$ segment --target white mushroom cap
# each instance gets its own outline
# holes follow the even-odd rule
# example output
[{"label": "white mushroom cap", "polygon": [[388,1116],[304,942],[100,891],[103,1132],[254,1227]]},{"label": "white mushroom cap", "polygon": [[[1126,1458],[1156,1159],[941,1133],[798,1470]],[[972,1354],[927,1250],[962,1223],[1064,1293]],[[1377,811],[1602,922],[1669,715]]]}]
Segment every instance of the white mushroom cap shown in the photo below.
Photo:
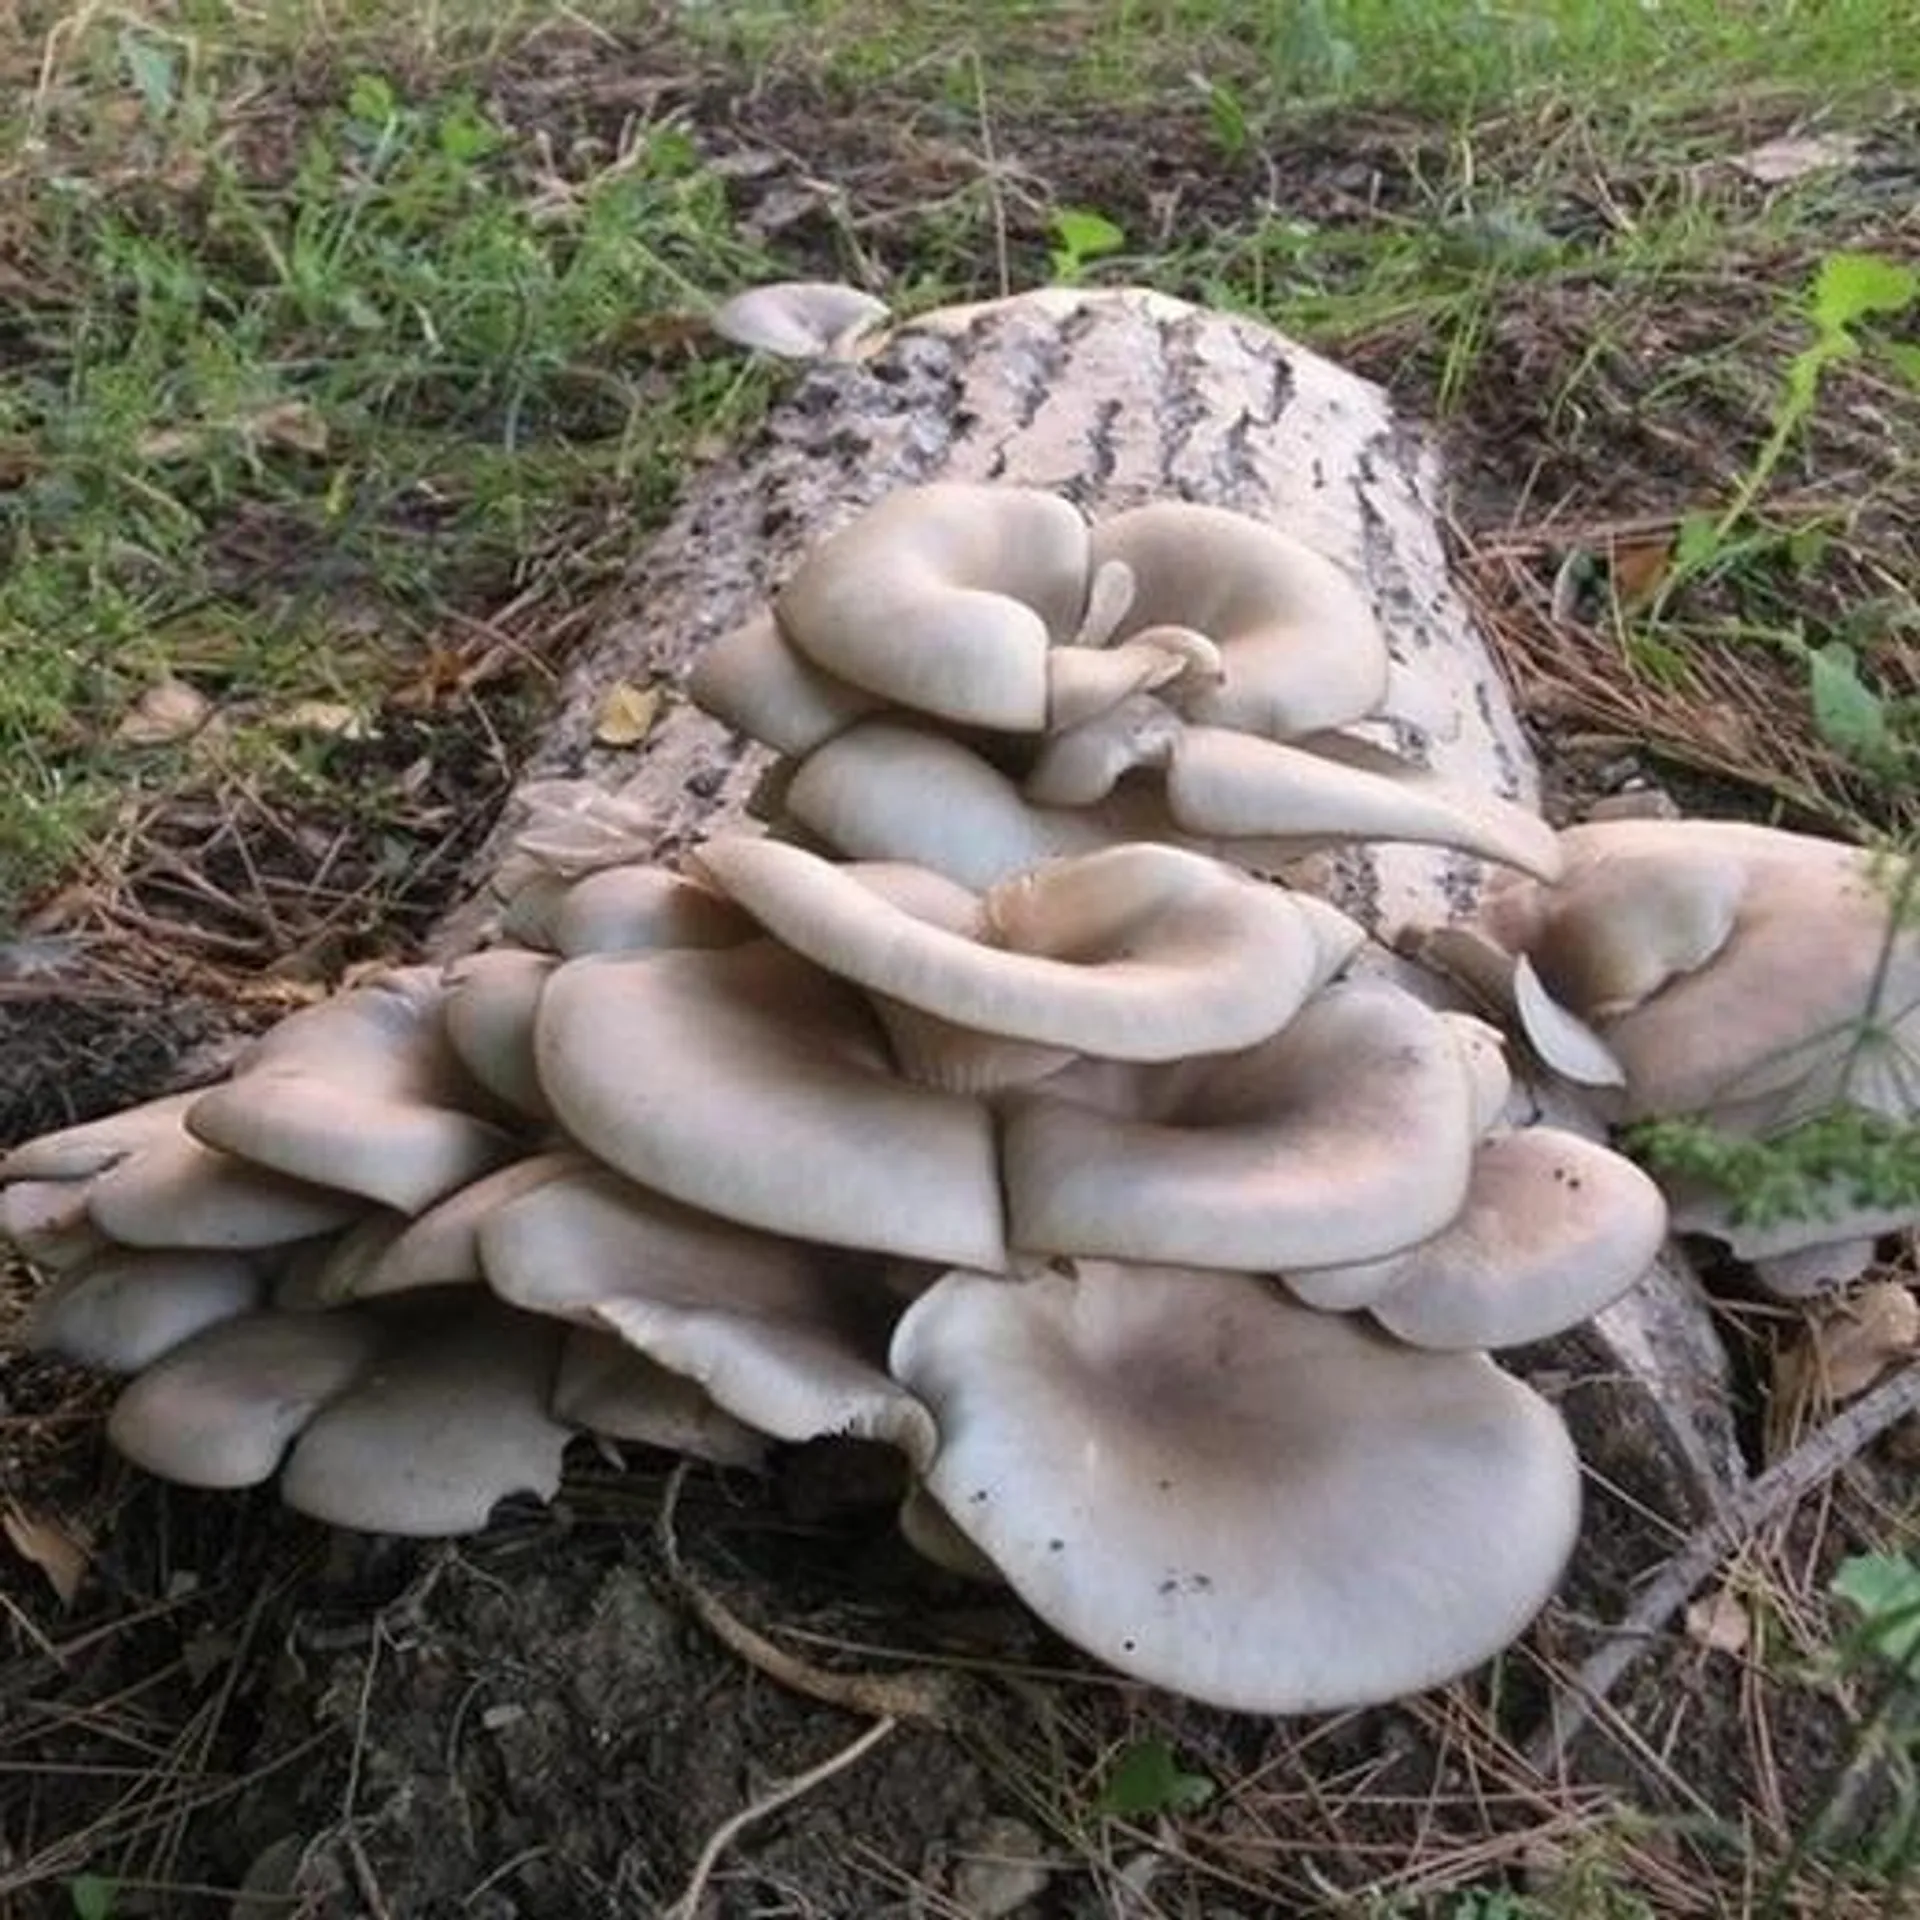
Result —
[{"label": "white mushroom cap", "polygon": [[[1265,1272],[1374,1259],[1431,1236],[1453,1219],[1466,1198],[1476,1132],[1475,1081],[1442,1016],[1392,987],[1352,981],[1325,989],[1282,1031],[1251,1049],[1108,1077],[1105,1088],[1071,1070],[1037,1090],[1008,1098],[1004,1155],[1012,1245],[1026,1253],[1103,1256]],[[1087,1099],[1112,1099],[1119,1110],[1102,1111]]]},{"label": "white mushroom cap", "polygon": [[813,550],[775,601],[780,630],[801,654],[831,675],[910,710],[981,727],[1039,734],[1048,722],[1048,651],[1073,636],[1086,602],[1090,575],[1087,526],[1075,508],[1054,494],[1017,487],[940,484],[895,492]]},{"label": "white mushroom cap", "polygon": [[1118,1059],[1164,1060],[1247,1045],[1284,1025],[1313,987],[1321,955],[1313,928],[1284,891],[1263,885],[1218,862],[1165,847],[1136,844],[1053,864],[994,888],[983,905],[990,945],[905,911],[848,872],[797,848],[736,835],[708,843],[697,856],[702,870],[791,949],[872,991],[981,1032]]},{"label": "white mushroom cap", "polygon": [[209,1327],[251,1311],[261,1304],[264,1288],[259,1269],[245,1257],[229,1252],[188,1249],[147,1252],[116,1250],[106,1252],[67,1273],[34,1299],[23,1333],[26,1345],[116,1372],[137,1372]]},{"label": "white mushroom cap", "polygon": [[844,683],[811,662],[787,642],[770,610],[763,612],[714,641],[701,655],[687,679],[687,693],[702,709],[738,731],[784,754],[807,754],[886,703],[882,696]]},{"label": "white mushroom cap", "polygon": [[1334,562],[1266,524],[1223,509],[1182,502],[1157,502],[1096,524],[1092,542],[1093,565],[1123,564],[1133,575],[1134,596],[1116,638],[1124,641],[1161,628],[1197,630],[1219,645],[1224,671],[1217,688],[1197,694],[1187,708],[1195,719],[1277,739],[1342,725],[1375,711],[1387,694],[1389,662],[1386,644],[1363,593]]},{"label": "white mushroom cap", "polygon": [[311,1417],[298,1436],[281,1479],[281,1496],[292,1507],[338,1527],[429,1537],[478,1531],[500,1500],[517,1493],[548,1499],[557,1491],[569,1432],[549,1411],[564,1329],[553,1322],[463,1293],[451,1308],[412,1310],[394,1324],[389,1350]]},{"label": "white mushroom cap", "polygon": [[892,1342],[894,1374],[931,1409],[941,1439],[924,1484],[945,1513],[1056,1631],[1120,1670],[1219,1705],[1269,1714],[1381,1702],[1452,1677],[1499,1652],[1550,1596],[1575,1540],[1579,1509],[1578,1463],[1560,1420],[1541,1399],[1478,1355],[1417,1353],[1351,1322],[1289,1305],[1249,1276],[1095,1265],[1026,1282],[952,1273],[907,1311]]},{"label": "white mushroom cap", "polygon": [[851,859],[909,862],[930,867],[968,886],[982,888],[1053,858],[1092,852],[1126,839],[1167,839],[1175,836],[1157,795],[1121,791],[1113,797],[1128,808],[1119,818],[1108,808],[1049,808],[1030,804],[1014,781],[968,747],[919,726],[888,718],[860,722],[806,757],[791,773],[784,797],[785,814]]},{"label": "white mushroom cap", "polygon": [[1363,839],[1446,845],[1549,878],[1559,871],[1561,852],[1555,832],[1536,813],[1513,802],[1458,788],[1378,747],[1334,733],[1319,733],[1288,745],[1217,727],[1189,726],[1172,747],[1166,775],[1166,799],[1173,820],[1188,833],[1230,840],[1295,838],[1308,843]]},{"label": "white mushroom cap", "polygon": [[682,1453],[723,1466],[756,1468],[764,1462],[768,1438],[720,1410],[698,1385],[635,1352],[613,1335],[574,1326],[565,1338],[550,1407],[555,1417],[571,1427],[615,1439]]},{"label": "white mushroom cap", "polygon": [[540,996],[557,962],[552,956],[509,948],[500,948],[463,957],[446,968],[447,992],[443,1014],[446,1036],[464,1068],[481,1088],[512,1110],[534,1119],[548,1119],[552,1115],[538,1084],[533,1055],[533,1030]]},{"label": "white mushroom cap", "polygon": [[92,1221],[87,1208],[88,1184],[85,1180],[18,1180],[0,1189],[0,1242],[12,1243],[34,1265],[48,1272],[68,1271],[104,1251],[109,1242]]},{"label": "white mushroom cap", "polygon": [[1412,1345],[1447,1350],[1500,1349],[1547,1338],[1590,1318],[1632,1287],[1649,1271],[1666,1240],[1667,1208],[1658,1186],[1639,1168],[1598,1143],[1543,1125],[1496,1136],[1479,1146],[1465,1203],[1455,1220],[1433,1238],[1371,1267],[1288,1273],[1289,1288],[1305,1303],[1320,1308],[1366,1306],[1389,1332]]},{"label": "white mushroom cap", "polygon": [[315,1413],[370,1368],[388,1344],[388,1333],[366,1313],[340,1312],[298,1314],[260,1313],[222,1322],[181,1345],[132,1381],[117,1401],[108,1422],[108,1439],[130,1460],[154,1474],[192,1486],[230,1489],[258,1484],[273,1476],[289,1444]]},{"label": "white mushroom cap", "polygon": [[1005,1257],[1000,1192],[990,1117],[978,1102],[898,1080],[876,1021],[853,990],[767,941],[729,949],[575,961],[558,971],[543,998],[536,1042],[541,1083],[567,1131],[597,1157],[646,1186],[730,1220],[821,1242],[951,1262],[962,1247],[969,1263],[997,1267]]},{"label": "white mushroom cap", "polygon": [[[1489,933],[1510,951],[1530,958],[1548,995],[1593,1027],[1625,1071],[1625,1117],[1702,1113],[1740,1131],[1769,1131],[1842,1099],[1897,1118],[1920,1107],[1920,935],[1905,929],[1889,943],[1890,875],[1875,870],[1871,855],[1839,843],[1733,822],[1647,820],[1596,822],[1563,833],[1564,877],[1550,889],[1513,882],[1493,893],[1484,914]],[[1879,1031],[1863,1036],[1861,1022],[1870,1016]]]},{"label": "white mushroom cap", "polygon": [[440,1019],[448,989],[438,968],[397,970],[292,1016],[264,1035],[226,1083],[202,1094],[187,1110],[186,1125],[196,1138],[260,1166],[411,1212],[519,1153],[513,1136],[469,1111],[477,1093],[448,1041]]},{"label": "white mushroom cap", "polygon": [[856,341],[888,318],[887,304],[862,290],[841,283],[796,281],[765,284],[730,298],[714,311],[711,321],[715,333],[735,344],[784,359],[849,358]]}]

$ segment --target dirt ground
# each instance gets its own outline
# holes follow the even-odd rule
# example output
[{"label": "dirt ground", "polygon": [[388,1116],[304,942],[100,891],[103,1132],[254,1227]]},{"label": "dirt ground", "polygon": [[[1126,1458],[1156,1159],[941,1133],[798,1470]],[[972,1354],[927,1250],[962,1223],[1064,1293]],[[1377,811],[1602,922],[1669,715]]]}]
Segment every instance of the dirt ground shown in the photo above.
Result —
[{"label": "dirt ground", "polygon": [[[555,1920],[666,1913],[729,1818],[847,1746],[869,1720],[798,1698],[721,1643],[668,1575],[654,1531],[667,1465],[578,1452],[562,1498],[452,1546],[333,1536],[262,1497],[204,1497],[150,1483],[107,1457],[97,1436],[106,1390],[67,1368],[0,1354],[0,1615],[0,1913],[28,1916],[367,1916],[367,1920]],[[1089,1671],[1010,1602],[925,1566],[894,1539],[885,1473],[845,1449],[803,1450],[763,1484],[702,1470],[688,1481],[675,1523],[695,1583],[787,1650],[834,1672],[938,1671],[963,1703],[949,1726],[900,1725],[863,1757],[741,1830],[717,1860],[701,1912],[722,1916],[1175,1916],[1191,1920],[1357,1911],[1362,1894],[1424,1913],[1466,1886],[1554,1897],[1570,1915],[1758,1913],[1765,1870],[1830,1795],[1857,1699],[1807,1663],[1822,1577],[1892,1499],[1900,1458],[1884,1448],[1736,1569],[1770,1626],[1746,1645],[1673,1630],[1563,1767],[1535,1770],[1521,1753],[1553,1677],[1588,1649],[1685,1522],[1597,1485],[1575,1584],[1499,1670],[1391,1711],[1285,1724],[1206,1712]],[[12,955],[0,977],[0,1144],[155,1093],[355,960],[403,955],[449,898],[533,714],[502,705],[488,744],[439,754],[449,791],[425,798],[405,887],[368,890],[348,822],[313,821],[276,843],[267,823],[177,810],[147,821],[70,952]],[[1788,770],[1802,799],[1832,775],[1815,741],[1776,738],[1769,664],[1741,659],[1690,690],[1599,690],[1544,643],[1546,595],[1565,551],[1609,528],[1657,528],[1725,480],[1727,434],[1708,418],[1683,437],[1636,405],[1649,346],[1680,356],[1711,335],[1713,312],[1649,317],[1655,339],[1624,337],[1573,430],[1542,399],[1591,331],[1578,294],[1493,315],[1484,379],[1451,425],[1462,571],[1481,597],[1570,799],[1648,778],[1766,809]],[[684,47],[548,43],[492,83],[511,122],[609,139],[632,113],[682,112],[734,176],[738,216],[800,270],[902,272],[973,250],[982,293],[978,150],[938,113],[862,109],[798,76],[746,92]],[[1045,278],[1044,208],[1094,203],[1145,237],[1232,223],[1256,195],[1333,224],[1414,209],[1441,134],[1365,118],[1228,163],[1177,115],[1152,137],[1090,118],[997,128],[1014,284]],[[167,880],[181,865],[216,876],[235,837],[304,963],[272,968],[257,915],[218,923],[239,954],[188,937],[208,916]],[[1160,1742],[1213,1793],[1194,1811],[1101,1809],[1115,1760]],[[1857,180],[1856,243],[1908,221],[1920,149],[1873,149]],[[1428,343],[1408,327],[1383,330],[1346,356],[1425,412],[1436,380]],[[1790,1330],[1738,1303],[1725,1322],[1750,1388],[1749,1442],[1764,1449],[1759,1393]],[[1802,1860],[1783,1878],[1778,1912],[1870,1912]],[[1732,683],[1754,717],[1741,737],[1699,742]],[[1864,1831],[1883,1788],[1872,1779],[1844,1811]],[[85,1572],[70,1603],[55,1591],[71,1561]],[[301,861],[331,845],[325,889]],[[1601,217],[1571,194],[1558,219]]]}]

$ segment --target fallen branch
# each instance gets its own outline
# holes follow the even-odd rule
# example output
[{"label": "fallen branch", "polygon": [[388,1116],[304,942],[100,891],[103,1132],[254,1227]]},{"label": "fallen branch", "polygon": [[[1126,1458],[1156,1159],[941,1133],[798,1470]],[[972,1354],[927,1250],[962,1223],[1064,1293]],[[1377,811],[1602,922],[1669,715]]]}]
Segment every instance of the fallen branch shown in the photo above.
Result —
[{"label": "fallen branch", "polygon": [[1837,1474],[1899,1420],[1920,1409],[1920,1364],[1915,1362],[1838,1413],[1742,1491],[1659,1570],[1591,1658],[1554,1691],[1543,1726],[1525,1750],[1530,1764],[1542,1774],[1558,1773],[1572,1747],[1637,1660],[1723,1560]]}]

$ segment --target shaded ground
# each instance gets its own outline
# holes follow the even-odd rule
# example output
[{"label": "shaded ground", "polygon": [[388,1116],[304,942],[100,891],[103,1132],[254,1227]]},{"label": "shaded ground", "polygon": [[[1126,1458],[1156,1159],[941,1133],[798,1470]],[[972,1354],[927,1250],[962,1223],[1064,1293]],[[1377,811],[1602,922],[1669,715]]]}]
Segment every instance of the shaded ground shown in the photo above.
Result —
[{"label": "shaded ground", "polygon": [[[1694,276],[1491,275],[1503,252],[1652,227],[1675,209],[1761,201],[1766,191],[1714,164],[1787,124],[1768,104],[1690,131],[1699,164],[1582,165],[1577,127],[1484,129],[1473,197],[1457,191],[1450,135],[1362,116],[1225,155],[1198,108],[1134,124],[1064,112],[1027,122],[765,75],[753,87],[685,43],[550,35],[488,82],[507,120],[554,142],[617,141],[630,117],[682,113],[728,176],[736,215],[790,266],[970,293],[1047,278],[1051,211],[1097,205],[1176,291],[1269,285],[1277,309],[1349,317],[1321,337],[1424,416],[1444,414],[1459,481],[1459,552],[1566,789],[1579,797],[1642,777],[1708,780],[1718,802],[1827,818],[1907,800],[1855,789],[1806,718],[1802,669],[1746,639],[1707,641],[1674,672],[1622,656],[1609,568],[1666,540],[1683,512],[1725,498],[1763,430],[1792,334],[1752,294],[1802,283],[1817,245],[1754,225]],[[717,1644],[680,1603],[650,1537],[662,1470],[579,1458],[562,1502],[453,1548],[344,1541],[256,1499],[202,1498],[148,1484],[101,1455],[98,1385],[18,1356],[0,1362],[0,1478],[18,1552],[0,1556],[0,1910],[25,1914],[563,1916],[664,1911],[717,1827],[772,1784],[827,1759],[863,1723],[795,1700]],[[1897,1912],[1897,1896],[1841,1887],[1809,1859],[1762,1883],[1833,1789],[1858,1700],[1807,1659],[1827,1638],[1822,1582],[1848,1545],[1887,1534],[1902,1469],[1889,1455],[1731,1571],[1755,1638],[1730,1652],[1676,1631],[1562,1779],[1533,1773],[1516,1749],[1551,1675],[1577,1656],[1673,1540],[1630,1500],[1596,1488],[1578,1583],[1499,1673],[1388,1713],[1279,1725],[1209,1714],[1082,1672],[1019,1611],[911,1561],[853,1472],[796,1462],[769,1488],[697,1476],[679,1518],[695,1578],[792,1650],[834,1668],[928,1665],[964,1677],[967,1713],[951,1733],[910,1727],[728,1848],[712,1883],[717,1914],[985,1914],[1203,1916],[1351,1910],[1358,1893],[1456,1916]],[[450,896],[537,710],[539,675],[488,672],[422,717],[394,702],[372,747],[343,742],[327,794],[294,815],[235,784],[158,798],[0,956],[0,1141],[156,1092],[197,1055],[376,957],[403,957]],[[1782,483],[1849,515],[1795,602],[1836,613],[1914,567],[1920,518],[1883,483],[1913,403],[1854,369]],[[1920,147],[1886,127],[1840,178],[1788,190],[1829,196],[1821,239],[1915,257]],[[1418,297],[1369,288],[1362,259],[1249,239],[1251,206],[1339,235],[1400,225],[1423,252]],[[1213,1792],[1200,1809],[1111,1808],[1115,1762],[1159,1742]],[[507,626],[545,671],[591,607],[558,591]],[[1791,1328],[1735,1310],[1727,1323],[1758,1399]],[[1915,648],[1898,634],[1862,646],[1890,694],[1920,692]],[[1877,1776],[1847,1806],[1845,1840],[1886,1810]],[[1569,553],[1590,553],[1598,586],[1555,603]],[[1540,1908],[1446,1905],[1467,1886],[1537,1897]],[[62,1543],[87,1569],[71,1605],[55,1598]],[[322,98],[335,76],[298,75],[292,98]],[[263,114],[259,164],[285,163]]]}]

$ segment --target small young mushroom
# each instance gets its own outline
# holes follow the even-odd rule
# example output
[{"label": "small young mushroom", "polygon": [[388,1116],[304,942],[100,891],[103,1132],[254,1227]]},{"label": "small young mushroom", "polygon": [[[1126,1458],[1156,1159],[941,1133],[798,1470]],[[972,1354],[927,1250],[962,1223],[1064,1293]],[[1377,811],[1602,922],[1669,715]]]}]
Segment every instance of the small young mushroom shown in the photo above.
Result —
[{"label": "small young mushroom", "polygon": [[794,280],[755,287],[727,300],[711,315],[714,332],[734,344],[777,357],[806,360],[850,357],[857,342],[889,316],[887,304],[862,290],[840,283]]},{"label": "small young mushroom", "polygon": [[952,1272],[910,1307],[893,1336],[892,1371],[931,1411],[940,1442],[921,1479],[940,1510],[1057,1632],[1121,1671],[1215,1704],[1257,1713],[1294,1713],[1381,1701],[1453,1678],[1506,1647],[1551,1595],[1573,1545],[1579,1519],[1579,1465],[1561,1422],[1544,1401],[1479,1355],[1418,1353],[1356,1323],[1289,1304],[1248,1275],[1081,1263],[1075,1273],[1020,1281]]}]

